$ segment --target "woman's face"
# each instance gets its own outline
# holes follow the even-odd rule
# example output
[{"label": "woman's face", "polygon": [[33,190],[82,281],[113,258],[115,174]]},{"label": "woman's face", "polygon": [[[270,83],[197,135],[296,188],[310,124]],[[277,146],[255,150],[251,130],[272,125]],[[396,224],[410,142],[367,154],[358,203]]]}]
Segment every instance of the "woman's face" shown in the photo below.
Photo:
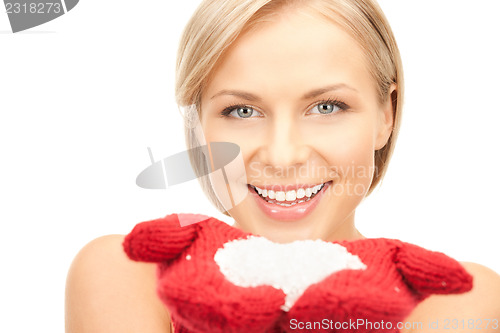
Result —
[{"label": "woman's face", "polygon": [[[386,144],[392,129],[392,106],[390,100],[381,104],[377,94],[376,84],[369,71],[367,60],[357,42],[338,26],[318,16],[298,11],[287,11],[274,21],[262,24],[240,36],[220,60],[202,94],[201,113],[201,124],[207,143],[221,141],[236,143],[240,148],[245,166],[246,180],[243,185],[239,179],[229,179],[229,182],[237,182],[248,191],[244,200],[228,211],[235,220],[235,226],[278,242],[288,242],[299,239],[354,239],[362,237],[354,227],[354,211],[369,189],[374,173],[374,152]],[[317,185],[326,184],[315,194]]]}]

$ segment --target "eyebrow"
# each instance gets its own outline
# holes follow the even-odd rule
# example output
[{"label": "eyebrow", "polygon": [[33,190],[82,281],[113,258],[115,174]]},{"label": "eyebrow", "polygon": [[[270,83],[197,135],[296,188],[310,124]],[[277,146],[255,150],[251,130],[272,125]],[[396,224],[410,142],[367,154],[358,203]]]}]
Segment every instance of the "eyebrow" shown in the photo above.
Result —
[{"label": "eyebrow", "polygon": [[219,96],[223,95],[227,95],[239,97],[250,101],[261,101],[260,97],[248,92],[237,90],[221,90],[221,91],[212,96],[211,99],[213,99]]},{"label": "eyebrow", "polygon": [[[312,90],[303,95],[302,99],[310,99],[318,96],[327,92],[343,89],[351,90],[355,92],[359,92],[356,89],[344,83],[338,83],[340,84],[335,84],[320,88]],[[219,96],[224,95],[234,96],[242,98],[251,101],[257,101],[257,102],[261,101],[261,98],[254,94],[247,92],[239,90],[222,90],[217,93],[210,98],[213,99]]]},{"label": "eyebrow", "polygon": [[323,94],[327,92],[344,89],[351,90],[354,92],[358,92],[356,89],[344,83],[337,83],[339,84],[335,84],[313,90],[305,94],[302,98],[303,99],[310,99],[318,96]]}]

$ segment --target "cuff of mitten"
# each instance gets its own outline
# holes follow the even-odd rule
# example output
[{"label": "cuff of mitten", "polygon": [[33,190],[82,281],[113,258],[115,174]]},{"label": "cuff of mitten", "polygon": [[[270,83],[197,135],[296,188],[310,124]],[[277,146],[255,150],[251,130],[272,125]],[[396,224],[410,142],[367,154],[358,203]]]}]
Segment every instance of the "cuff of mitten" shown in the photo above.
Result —
[{"label": "cuff of mitten", "polygon": [[402,242],[396,256],[395,261],[398,268],[409,285],[418,291],[424,294],[440,294],[463,293],[472,289],[473,281],[472,277],[459,262],[448,256],[440,252],[436,252],[427,250],[412,244]]},{"label": "cuff of mitten", "polygon": [[165,217],[137,224],[129,234],[124,238],[123,245],[124,250],[130,259],[135,261],[152,262],[161,262],[174,259],[185,249],[190,246],[196,237],[197,231],[197,224],[181,227],[177,214],[170,214]]}]

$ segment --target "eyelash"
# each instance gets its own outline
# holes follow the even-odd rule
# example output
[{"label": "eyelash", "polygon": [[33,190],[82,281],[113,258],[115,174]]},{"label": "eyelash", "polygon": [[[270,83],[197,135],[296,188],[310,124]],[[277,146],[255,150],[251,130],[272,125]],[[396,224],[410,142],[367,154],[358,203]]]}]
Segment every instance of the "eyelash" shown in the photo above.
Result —
[{"label": "eyelash", "polygon": [[[349,106],[345,103],[337,99],[332,99],[328,99],[319,101],[312,106],[308,107],[311,109],[319,105],[324,104],[328,104],[336,106],[340,109],[336,112],[322,115],[326,116],[332,116],[336,114],[344,112],[349,110]],[[254,107],[244,104],[231,104],[223,109],[220,114],[222,118],[223,117],[239,119],[247,119],[240,117],[233,117],[229,115],[236,109],[241,108],[250,108],[256,111]],[[320,112],[315,114],[321,114]],[[251,118],[253,117],[248,117]]]}]

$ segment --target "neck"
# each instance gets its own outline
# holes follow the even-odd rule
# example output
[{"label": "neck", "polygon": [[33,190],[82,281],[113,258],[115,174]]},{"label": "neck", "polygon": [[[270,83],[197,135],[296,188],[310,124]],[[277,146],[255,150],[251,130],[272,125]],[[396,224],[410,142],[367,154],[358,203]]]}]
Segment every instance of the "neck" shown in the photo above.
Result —
[{"label": "neck", "polygon": [[355,211],[353,211],[346,219],[325,238],[326,241],[331,241],[352,240],[365,239],[366,237],[361,234],[355,226]]}]

